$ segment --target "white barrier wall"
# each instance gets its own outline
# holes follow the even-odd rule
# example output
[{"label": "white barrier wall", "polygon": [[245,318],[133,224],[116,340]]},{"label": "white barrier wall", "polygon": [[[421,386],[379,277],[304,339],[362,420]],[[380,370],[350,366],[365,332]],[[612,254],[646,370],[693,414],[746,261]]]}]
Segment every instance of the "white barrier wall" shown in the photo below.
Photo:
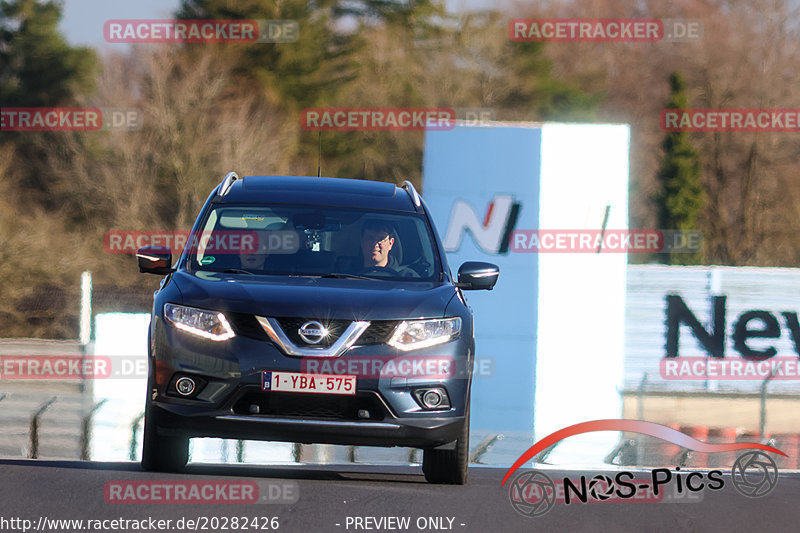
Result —
[{"label": "white barrier wall", "polygon": [[475,313],[477,356],[494,358],[496,368],[491,378],[476,378],[473,385],[472,424],[474,432],[511,434],[530,442],[570,424],[598,418],[617,418],[622,414],[619,393],[622,377],[626,253],[577,254],[519,253],[504,245],[515,230],[551,229],[555,230],[602,229],[608,208],[607,229],[627,229],[627,205],[629,128],[624,125],[539,124],[497,123],[479,126],[460,125],[449,131],[427,132],[423,174],[423,193],[443,239],[453,273],[466,260],[492,261],[502,269],[496,290],[464,293]]},{"label": "white barrier wall", "polygon": [[[622,381],[627,253],[542,253],[538,255],[539,265],[539,307],[535,411],[537,415],[536,439],[569,425],[588,420],[621,417],[621,405],[618,391]],[[629,127],[617,125],[572,125],[548,124],[543,127],[541,189],[539,227],[553,229],[601,229],[608,208],[606,227],[613,230],[628,229],[628,161]]]},{"label": "white barrier wall", "polygon": [[[93,420],[93,437],[91,441],[91,459],[101,461],[119,461],[128,459],[132,424],[143,411],[147,384],[147,331],[150,319],[149,314],[104,313],[95,315],[95,332],[94,355],[98,357],[108,357],[111,363],[111,375],[103,379],[96,379],[94,383],[94,394],[95,402],[105,400],[105,404],[95,413]],[[141,432],[139,432],[139,447],[141,443]]]}]

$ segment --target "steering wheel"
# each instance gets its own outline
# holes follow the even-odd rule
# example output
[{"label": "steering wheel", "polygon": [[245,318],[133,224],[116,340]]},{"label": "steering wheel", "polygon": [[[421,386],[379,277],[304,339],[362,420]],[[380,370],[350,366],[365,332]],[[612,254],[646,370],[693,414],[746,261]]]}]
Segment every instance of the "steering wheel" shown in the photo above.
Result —
[{"label": "steering wheel", "polygon": [[373,272],[383,273],[387,273],[393,276],[400,276],[400,273],[392,268],[375,266],[371,266],[366,268],[358,273],[361,275],[367,274]]}]

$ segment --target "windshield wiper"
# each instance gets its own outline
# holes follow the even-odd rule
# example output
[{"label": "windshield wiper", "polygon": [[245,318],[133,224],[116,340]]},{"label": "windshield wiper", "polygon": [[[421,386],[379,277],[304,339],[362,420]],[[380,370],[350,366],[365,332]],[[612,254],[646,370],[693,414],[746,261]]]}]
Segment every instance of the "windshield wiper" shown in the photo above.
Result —
[{"label": "windshield wiper", "polygon": [[332,278],[351,279],[374,280],[378,278],[349,274],[343,273],[330,273],[319,276],[325,278]]},{"label": "windshield wiper", "polygon": [[240,269],[236,269],[232,268],[230,269],[226,269],[221,272],[224,273],[229,273],[236,274],[238,273],[251,275],[255,275],[255,274],[246,270]]}]

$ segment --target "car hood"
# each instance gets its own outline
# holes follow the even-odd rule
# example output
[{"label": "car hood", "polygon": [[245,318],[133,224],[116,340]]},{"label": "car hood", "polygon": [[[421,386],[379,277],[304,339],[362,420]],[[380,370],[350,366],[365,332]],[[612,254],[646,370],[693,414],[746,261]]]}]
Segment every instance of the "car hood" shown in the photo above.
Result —
[{"label": "car hood", "polygon": [[173,275],[173,281],[181,291],[184,305],[264,316],[388,320],[393,319],[442,317],[448,302],[456,295],[453,285],[432,282],[404,281],[381,281],[278,276],[257,276],[200,271],[192,273],[179,271]]}]

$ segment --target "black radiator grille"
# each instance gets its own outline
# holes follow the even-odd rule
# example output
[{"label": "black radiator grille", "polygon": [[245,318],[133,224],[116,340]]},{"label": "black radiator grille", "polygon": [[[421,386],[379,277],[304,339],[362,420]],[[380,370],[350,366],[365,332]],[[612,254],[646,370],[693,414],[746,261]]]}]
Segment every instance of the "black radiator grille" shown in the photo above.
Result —
[{"label": "black radiator grille", "polygon": [[[249,392],[235,403],[233,409],[234,413],[245,415],[297,418],[347,420],[382,420],[385,415],[385,410],[378,400],[371,395],[340,396],[299,393],[271,392]],[[366,410],[369,414],[368,418],[358,417],[359,410]],[[258,406],[258,413],[253,413],[252,406]]]},{"label": "black radiator grille", "polygon": [[[276,317],[275,319],[291,342],[298,346],[309,346],[325,348],[333,344],[345,331],[352,321],[344,319],[322,319],[287,317]],[[225,312],[235,333],[239,335],[260,340],[269,340],[269,336],[256,319],[254,315],[242,313]],[[374,320],[356,342],[357,345],[385,344],[390,338],[399,321],[395,320]],[[319,322],[329,330],[330,334],[319,343],[315,344],[306,343],[299,335],[299,330],[302,325],[313,320]]]}]

